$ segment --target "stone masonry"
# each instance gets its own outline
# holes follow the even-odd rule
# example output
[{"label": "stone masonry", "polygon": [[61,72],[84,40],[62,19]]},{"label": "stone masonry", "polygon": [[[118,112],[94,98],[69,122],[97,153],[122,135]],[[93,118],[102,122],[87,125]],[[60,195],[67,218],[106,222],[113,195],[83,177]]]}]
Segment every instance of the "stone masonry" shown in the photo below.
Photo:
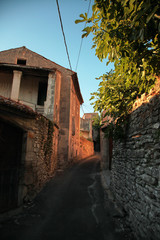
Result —
[{"label": "stone masonry", "polygon": [[23,140],[20,151],[22,155],[19,170],[18,200],[17,206],[21,206],[25,202],[32,200],[42,188],[47,181],[54,175],[57,167],[57,155],[58,133],[58,129],[56,125],[48,119],[41,115],[35,112],[30,108],[24,105],[14,101],[6,98],[0,97],[0,117],[6,124],[10,124],[19,128],[23,133]]},{"label": "stone masonry", "polygon": [[156,240],[160,239],[160,99],[159,90],[152,89],[149,96],[144,95],[134,104],[134,110],[130,115],[128,129],[126,134],[126,138],[122,141],[113,142],[113,152],[111,178],[111,190],[112,190],[116,200],[124,209],[128,217],[128,221],[134,232],[137,239],[141,239]]},{"label": "stone masonry", "polygon": [[47,119],[42,116],[38,116],[35,120],[32,120],[32,125],[27,133],[26,151],[25,162],[24,174],[24,178],[22,182],[23,188],[23,201],[27,201],[34,198],[44,185],[53,175],[55,171],[57,164],[57,160],[54,156],[55,152],[57,148],[53,144],[55,140],[54,137],[54,131],[56,131],[56,127],[54,127],[53,123]]}]

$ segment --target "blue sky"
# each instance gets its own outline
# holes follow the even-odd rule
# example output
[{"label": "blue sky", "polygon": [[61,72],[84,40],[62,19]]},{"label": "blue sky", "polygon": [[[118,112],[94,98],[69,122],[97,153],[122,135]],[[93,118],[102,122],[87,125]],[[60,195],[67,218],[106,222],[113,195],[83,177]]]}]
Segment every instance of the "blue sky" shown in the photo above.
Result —
[{"label": "blue sky", "polygon": [[[0,51],[18,47],[24,46],[65,67],[69,68],[68,58],[66,52],[57,9],[56,0],[0,0]],[[106,67],[106,61],[100,62],[96,56],[94,49],[91,49],[92,45],[92,36],[88,36],[90,37],[84,38],[80,57],[77,72],[81,90],[84,99],[83,110],[81,107],[81,117],[84,112],[94,112],[89,100],[90,93],[97,90],[99,81],[94,78],[98,77],[110,69],[110,67]],[[75,24],[75,20],[78,19],[81,13],[87,12],[89,0],[59,0],[59,4],[61,13],[64,30],[68,47],[71,63],[73,72],[75,69],[81,40],[82,30],[84,27],[84,23]],[[91,0],[91,6],[94,1]]]}]

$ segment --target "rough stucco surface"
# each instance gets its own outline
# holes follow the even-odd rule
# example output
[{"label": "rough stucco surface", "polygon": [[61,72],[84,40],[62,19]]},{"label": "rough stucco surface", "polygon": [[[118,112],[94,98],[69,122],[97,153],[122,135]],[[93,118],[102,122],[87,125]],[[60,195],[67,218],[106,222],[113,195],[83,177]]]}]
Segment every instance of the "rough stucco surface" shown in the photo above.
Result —
[{"label": "rough stucco surface", "polygon": [[153,96],[146,102],[146,97],[138,100],[142,104],[130,114],[129,124],[125,140],[123,141],[114,142],[113,149],[113,153],[111,177],[111,189],[113,192],[117,202],[124,208],[128,215],[128,220],[136,236],[136,239],[153,239],[155,240],[160,239],[160,95],[158,94]]}]

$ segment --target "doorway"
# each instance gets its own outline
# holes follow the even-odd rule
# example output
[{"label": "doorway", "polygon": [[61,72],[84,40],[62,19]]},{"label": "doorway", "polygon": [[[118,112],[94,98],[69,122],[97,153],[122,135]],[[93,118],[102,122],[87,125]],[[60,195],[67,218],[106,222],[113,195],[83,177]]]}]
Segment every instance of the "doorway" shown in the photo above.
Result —
[{"label": "doorway", "polygon": [[18,205],[18,201],[19,183],[21,167],[22,146],[23,136],[23,131],[19,128],[17,126],[11,125],[11,124],[0,119],[0,213],[16,208]]}]

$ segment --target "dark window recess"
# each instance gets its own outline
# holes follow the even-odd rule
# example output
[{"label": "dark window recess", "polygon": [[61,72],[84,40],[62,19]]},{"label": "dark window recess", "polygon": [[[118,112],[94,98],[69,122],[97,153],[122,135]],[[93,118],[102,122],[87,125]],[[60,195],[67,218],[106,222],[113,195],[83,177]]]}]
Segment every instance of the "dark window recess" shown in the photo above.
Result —
[{"label": "dark window recess", "polygon": [[26,60],[24,59],[17,59],[17,64],[22,65],[26,65]]},{"label": "dark window recess", "polygon": [[46,101],[47,91],[47,83],[43,82],[39,82],[38,95],[38,100],[37,104],[43,106],[44,106],[44,102]]}]

